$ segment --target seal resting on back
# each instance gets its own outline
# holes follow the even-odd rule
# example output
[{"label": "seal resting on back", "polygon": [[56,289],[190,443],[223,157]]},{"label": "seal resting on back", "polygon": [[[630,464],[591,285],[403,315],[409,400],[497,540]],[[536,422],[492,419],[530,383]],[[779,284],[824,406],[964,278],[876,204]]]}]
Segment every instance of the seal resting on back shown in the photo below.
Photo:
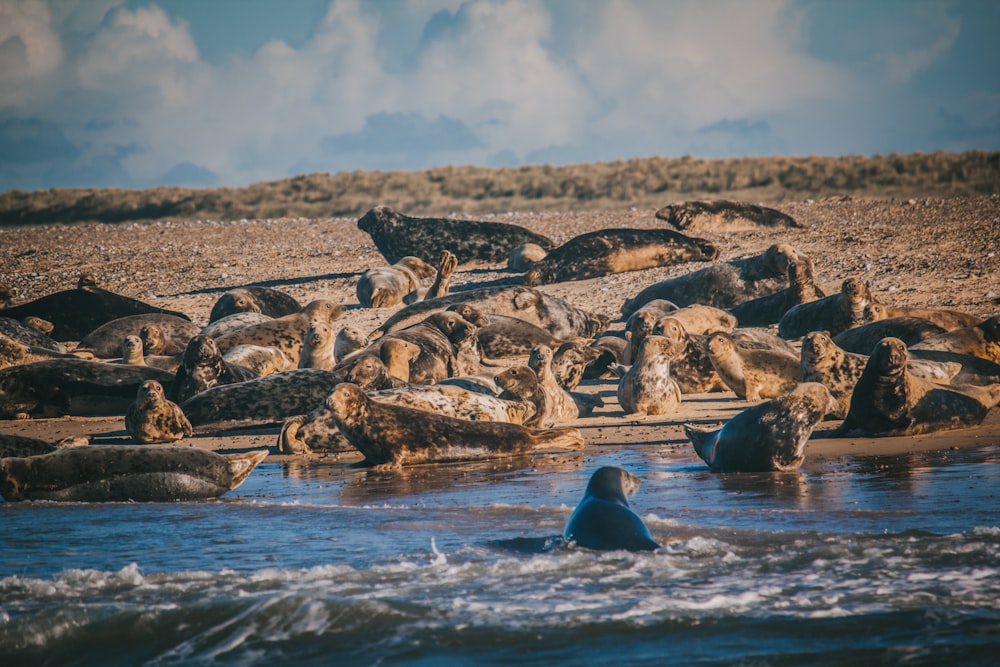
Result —
[{"label": "seal resting on back", "polygon": [[858,432],[870,436],[911,435],[978,425],[982,422],[990,409],[1000,403],[1000,386],[942,385],[914,377],[907,367],[909,355],[905,344],[897,338],[885,338],[875,347],[854,389],[847,416],[835,434],[845,436]]},{"label": "seal resting on back", "polygon": [[358,386],[343,382],[332,392],[329,404],[337,426],[344,435],[365,457],[365,465],[394,468],[407,464],[464,460],[510,456],[527,453],[537,449],[578,450],[585,444],[576,428],[532,430],[517,424],[457,419],[402,406],[385,404],[372,400]]},{"label": "seal resting on back", "polygon": [[39,500],[85,502],[159,502],[213,498],[238,487],[267,455],[267,450],[222,455],[195,447],[114,445],[79,447],[60,449],[52,453],[22,458],[13,457],[0,459],[0,494],[8,501]]},{"label": "seal resting on back", "polygon": [[173,402],[166,398],[163,387],[154,380],[148,380],[139,387],[135,401],[125,412],[125,427],[134,441],[139,444],[167,443],[176,441],[193,434],[192,426],[180,408]]},{"label": "seal resting on back", "polygon": [[563,533],[564,540],[584,548],[606,551],[613,550],[643,551],[654,550],[661,547],[652,537],[647,527],[639,516],[630,507],[627,497],[638,489],[641,483],[639,478],[621,468],[606,466],[595,471],[589,481],[583,497],[568,520]]},{"label": "seal resting on back", "polygon": [[452,251],[460,264],[483,263],[494,265],[505,263],[511,250],[524,243],[535,243],[547,251],[553,247],[553,242],[546,237],[516,225],[487,221],[474,221],[445,218],[424,218],[407,216],[386,206],[376,206],[358,220],[358,228],[368,233],[384,258],[390,263],[395,263],[407,256],[415,256],[429,263],[436,262],[444,251]]},{"label": "seal resting on back", "polygon": [[757,229],[764,227],[803,227],[790,216],[775,209],[745,202],[737,202],[722,200],[708,200],[706,201],[689,201],[668,205],[658,210],[654,216],[682,230],[690,229],[722,231],[737,231]]},{"label": "seal resting on back", "polygon": [[744,410],[728,421],[721,429],[710,431],[697,428],[689,424],[684,424],[684,430],[699,457],[715,472],[757,472],[796,470],[804,460],[804,448],[817,423],[823,419],[832,404],[833,400],[827,388],[819,383],[807,382],[799,385],[788,393]]},{"label": "seal resting on back", "polygon": [[359,278],[355,290],[360,306],[367,308],[385,308],[401,304],[406,296],[417,291],[427,279],[435,275],[434,267],[417,257],[410,256],[402,258],[391,266],[376,267],[365,271]]},{"label": "seal resting on back", "polygon": [[523,276],[523,284],[531,286],[574,280],[582,280],[611,274],[694,261],[711,261],[717,258],[720,251],[716,245],[705,239],[689,237],[681,233],[662,229],[636,229],[620,228],[600,230],[577,236],[551,251],[542,259],[532,264]]},{"label": "seal resting on back", "polygon": [[225,317],[242,312],[252,312],[275,318],[281,317],[300,311],[302,306],[295,298],[279,290],[261,286],[244,286],[227,291],[214,304],[209,317],[209,323],[211,324]]}]

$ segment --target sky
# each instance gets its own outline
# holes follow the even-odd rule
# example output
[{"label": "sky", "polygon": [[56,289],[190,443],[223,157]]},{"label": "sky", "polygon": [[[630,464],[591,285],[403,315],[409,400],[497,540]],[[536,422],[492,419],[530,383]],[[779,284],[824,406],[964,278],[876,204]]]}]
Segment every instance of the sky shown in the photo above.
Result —
[{"label": "sky", "polygon": [[418,169],[444,165],[516,166],[528,164],[563,164],[647,157],[877,154],[1000,148],[1000,2],[984,0],[161,0],[0,0],[0,192],[65,187],[237,186],[312,172]]}]

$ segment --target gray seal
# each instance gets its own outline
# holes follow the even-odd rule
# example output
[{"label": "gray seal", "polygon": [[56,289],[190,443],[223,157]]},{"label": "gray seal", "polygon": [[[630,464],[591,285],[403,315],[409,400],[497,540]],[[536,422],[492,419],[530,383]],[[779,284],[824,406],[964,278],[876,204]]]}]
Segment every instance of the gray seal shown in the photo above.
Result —
[{"label": "gray seal", "polygon": [[600,468],[591,476],[582,499],[571,515],[564,529],[563,539],[582,548],[605,551],[619,550],[646,551],[658,549],[661,545],[654,540],[644,522],[630,507],[627,497],[638,489],[641,483],[638,477],[620,468],[607,466]]},{"label": "gray seal", "polygon": [[742,231],[776,227],[797,228],[803,226],[790,216],[775,209],[745,202],[720,200],[705,200],[701,201],[689,201],[667,205],[656,211],[656,217],[682,230]]},{"label": "gray seal", "polygon": [[418,257],[409,256],[402,258],[391,266],[377,267],[364,271],[358,280],[355,291],[360,305],[366,308],[387,308],[401,304],[408,295],[415,294],[425,281],[435,274],[435,268]]},{"label": "gray seal", "polygon": [[171,400],[180,403],[215,386],[245,382],[259,376],[249,368],[226,361],[221,353],[215,340],[209,336],[198,334],[192,338],[185,349],[169,395]]},{"label": "gray seal", "polygon": [[876,301],[867,283],[857,278],[848,278],[842,282],[840,293],[797,305],[788,310],[781,318],[778,325],[778,335],[786,339],[796,339],[812,331],[825,330],[832,336],[864,324],[864,308]]},{"label": "gray seal", "polygon": [[679,352],[676,346],[672,346],[671,341],[662,336],[650,335],[643,340],[634,363],[619,381],[617,392],[618,401],[625,414],[653,415],[662,415],[675,411],[682,400],[680,388],[670,373],[670,362]]},{"label": "gray seal", "polygon": [[899,338],[909,346],[931,337],[944,333],[946,330],[937,324],[922,318],[905,316],[907,317],[896,317],[870,322],[852,327],[833,336],[833,341],[839,346],[847,351],[859,354],[869,355],[874,348],[883,338],[890,337]]},{"label": "gray seal", "polygon": [[163,387],[156,380],[148,380],[139,387],[135,401],[125,412],[125,428],[137,444],[150,444],[175,442],[193,434],[192,426],[180,408],[173,402],[166,398]]},{"label": "gray seal", "polygon": [[[128,335],[141,336],[142,329],[149,325],[156,325],[161,335],[179,343],[183,347],[195,335],[200,331],[200,327],[188,320],[167,314],[154,313],[129,316],[117,319],[102,325],[90,332],[79,341],[76,350],[90,352],[99,358],[108,359],[120,357],[122,341]],[[147,350],[144,343],[144,354],[163,354],[162,350]]]},{"label": "gray seal", "polygon": [[230,290],[221,296],[213,306],[209,319],[210,324],[230,315],[242,312],[255,312],[274,318],[282,317],[299,311],[303,306],[293,297],[279,290],[261,286],[245,286]]}]

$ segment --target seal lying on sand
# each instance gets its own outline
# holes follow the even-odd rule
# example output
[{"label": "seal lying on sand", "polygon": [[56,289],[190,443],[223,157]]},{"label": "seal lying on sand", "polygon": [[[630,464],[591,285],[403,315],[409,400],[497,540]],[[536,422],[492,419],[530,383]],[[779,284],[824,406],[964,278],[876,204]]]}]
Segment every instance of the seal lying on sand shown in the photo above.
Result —
[{"label": "seal lying on sand", "polygon": [[625,414],[656,415],[666,414],[675,410],[682,400],[680,388],[670,374],[670,361],[680,351],[672,347],[671,342],[662,336],[650,335],[644,339],[634,362],[619,382],[617,390],[617,397]]},{"label": "seal lying on sand", "polygon": [[55,359],[87,358],[83,353],[79,354],[58,352],[48,348],[24,345],[0,332],[0,369],[46,360]]},{"label": "seal lying on sand", "polygon": [[50,453],[64,447],[85,446],[89,445],[89,437],[81,436],[66,438],[53,442],[36,438],[12,434],[0,433],[0,459],[8,457],[26,457]]},{"label": "seal lying on sand", "polygon": [[685,423],[684,429],[696,452],[714,472],[760,472],[793,470],[798,468],[804,460],[804,448],[817,423],[822,420],[834,400],[824,385],[813,382],[805,382],[779,397],[745,409],[727,422],[720,430],[706,431]]},{"label": "seal lying on sand", "polygon": [[414,293],[423,285],[425,281],[435,274],[435,270],[431,265],[417,257],[410,256],[402,258],[391,266],[376,267],[365,271],[359,278],[355,290],[360,306],[367,308],[388,308],[402,303],[407,295]]},{"label": "seal lying on sand", "polygon": [[583,378],[588,367],[599,359],[603,352],[582,341],[575,340],[563,343],[554,349],[551,367],[554,376],[558,384],[564,388],[571,391],[577,387]]},{"label": "seal lying on sand", "polygon": [[740,347],[728,333],[716,332],[708,337],[706,344],[708,356],[720,377],[737,396],[751,402],[758,401],[764,398],[774,398],[794,388],[800,377],[800,360],[796,356],[771,349],[747,349]]},{"label": "seal lying on sand", "polygon": [[312,302],[296,313],[239,329],[216,339],[219,349],[223,353],[238,345],[247,344],[278,347],[292,363],[297,367],[305,334],[311,325],[319,322],[331,324],[344,313],[343,307],[328,300],[319,299]]},{"label": "seal lying on sand", "polygon": [[835,434],[846,436],[859,432],[869,436],[910,435],[977,425],[983,421],[988,411],[1000,402],[1000,385],[980,386],[945,386],[915,377],[907,370],[908,352],[904,343],[898,339],[886,338],[881,341],[873,351],[853,392],[847,416]]},{"label": "seal lying on sand", "polygon": [[495,222],[460,220],[448,218],[422,218],[406,216],[386,206],[376,206],[358,220],[358,228],[369,234],[379,251],[389,263],[394,263],[407,256],[416,256],[427,262],[435,262],[444,251],[450,251],[456,256],[460,264],[485,263],[494,265],[504,263],[512,249],[524,243],[534,243],[548,250],[554,246],[551,240],[517,225]]},{"label": "seal lying on sand", "polygon": [[788,269],[789,286],[773,294],[744,302],[733,307],[732,312],[742,327],[767,326],[778,323],[789,310],[798,305],[817,301],[827,295],[815,284],[813,264],[811,260],[803,257],[790,263]]},{"label": "seal lying on sand", "polygon": [[243,312],[255,312],[274,318],[282,317],[299,311],[303,306],[293,297],[286,293],[276,289],[260,286],[244,286],[227,291],[214,304],[209,317],[210,324],[231,315]]},{"label": "seal lying on sand", "polygon": [[167,443],[176,441],[193,434],[192,426],[179,407],[165,396],[163,386],[154,380],[148,380],[140,386],[134,403],[129,406],[125,413],[125,427],[134,441],[139,444]]},{"label": "seal lying on sand", "polygon": [[898,317],[911,317],[920,318],[931,322],[947,331],[974,326],[980,323],[983,318],[956,310],[928,308],[896,308],[878,303],[872,303],[867,306],[864,312],[864,318],[866,322],[873,322]]},{"label": "seal lying on sand", "polygon": [[681,322],[673,318],[664,318],[659,323],[657,328],[658,334],[668,339],[672,348],[681,350],[673,359],[671,365],[671,375],[679,387],[682,394],[691,394],[726,391],[728,387],[716,371],[706,348],[707,336],[699,335],[690,335],[685,331]]},{"label": "seal lying on sand", "polygon": [[248,368],[258,376],[263,376],[293,368],[286,356],[278,348],[271,346],[262,346],[243,344],[230,349],[223,356],[223,360],[228,363]]},{"label": "seal lying on sand", "polygon": [[517,424],[466,420],[438,415],[402,406],[384,404],[373,400],[355,385],[343,382],[332,391],[330,406],[338,428],[364,456],[366,465],[393,468],[406,464],[490,458],[523,454],[537,449],[578,450],[584,443],[578,429],[566,428],[534,431]]},{"label": "seal lying on sand", "polygon": [[599,394],[588,394],[569,391],[560,386],[554,375],[552,368],[553,351],[548,346],[540,345],[534,348],[529,355],[528,366],[535,374],[548,402],[553,406],[553,413],[557,421],[576,419],[590,415],[596,407],[600,407],[605,404]]},{"label": "seal lying on sand", "polygon": [[507,267],[509,271],[518,272],[525,272],[535,263],[539,261],[545,257],[547,253],[545,249],[538,245],[533,243],[526,243],[512,249],[508,257]]},{"label": "seal lying on sand", "polygon": [[833,340],[837,345],[850,352],[867,355],[884,338],[889,337],[898,338],[909,346],[931,337],[945,333],[945,329],[930,321],[916,317],[895,317],[862,324],[848,329],[833,336]]},{"label": "seal lying on sand", "polygon": [[538,428],[546,428],[554,425],[556,418],[553,405],[542,388],[534,371],[527,366],[513,366],[493,376],[494,383],[503,390],[499,396],[506,399],[527,402],[534,406],[533,413],[523,425]]},{"label": "seal lying on sand", "polygon": [[958,329],[926,339],[912,346],[914,350],[940,351],[970,354],[1000,364],[1000,316],[995,315],[974,326]]},{"label": "seal lying on sand", "polygon": [[414,383],[427,383],[464,373],[458,368],[458,347],[461,342],[475,335],[476,327],[455,312],[446,311],[433,313],[422,322],[411,327],[387,334],[373,344],[376,348],[384,348],[390,341],[401,340],[416,346],[418,350],[417,356],[409,360],[407,376],[397,375],[391,364],[387,363],[390,373]]},{"label": "seal lying on sand", "polygon": [[202,329],[198,332],[215,338],[219,338],[227,334],[250,325],[254,325],[273,320],[273,317],[256,312],[249,311],[228,315],[213,322]]},{"label": "seal lying on sand", "polygon": [[197,500],[217,497],[239,486],[267,454],[267,450],[223,455],[193,447],[116,445],[67,448],[43,455],[21,458],[12,457],[0,460],[0,492],[7,501],[40,500],[83,502],[155,502]]},{"label": "seal lying on sand", "polygon": [[57,352],[63,353],[67,352],[65,346],[29,325],[20,321],[6,317],[0,317],[0,332],[14,340],[29,347],[36,347],[50,349]]},{"label": "seal lying on sand", "polygon": [[603,467],[595,471],[588,483],[584,496],[573,512],[564,529],[563,539],[580,547],[602,551],[615,550],[644,551],[657,549],[661,546],[653,539],[647,527],[639,516],[630,507],[627,497],[638,489],[641,483],[638,477],[620,468],[614,467]]},{"label": "seal lying on sand", "polygon": [[[116,319],[100,326],[82,338],[75,349],[79,351],[88,351],[100,358],[107,359],[118,358],[121,353],[122,340],[129,335],[141,336],[142,329],[149,325],[155,325],[161,337],[167,337],[183,346],[200,330],[198,326],[186,319],[167,314],[154,313],[129,316]],[[144,354],[164,354],[162,346],[159,350],[146,349],[144,342]],[[149,334],[147,329],[147,339]]]},{"label": "seal lying on sand", "polygon": [[797,305],[787,311],[779,321],[778,335],[786,339],[796,339],[812,331],[824,330],[833,336],[852,328],[864,324],[864,308],[875,301],[867,283],[857,278],[848,278],[842,282],[840,293]]},{"label": "seal lying on sand", "polygon": [[658,210],[655,215],[678,229],[685,230],[689,229],[721,231],[740,231],[758,229],[762,227],[803,227],[790,216],[775,209],[744,202],[737,202],[721,200],[709,200],[707,201],[689,201],[668,205]]},{"label": "seal lying on sand", "polygon": [[530,286],[574,280],[583,280],[611,274],[694,261],[712,261],[719,256],[719,247],[705,239],[689,237],[681,233],[663,229],[632,229],[622,228],[600,230],[577,236],[551,251],[542,259],[534,263],[523,276],[523,284]]},{"label": "seal lying on sand", "polygon": [[226,361],[220,352],[214,338],[201,334],[193,337],[184,351],[181,363],[176,373],[169,396],[172,401],[182,403],[197,394],[216,386],[244,382],[259,376],[249,368]]}]

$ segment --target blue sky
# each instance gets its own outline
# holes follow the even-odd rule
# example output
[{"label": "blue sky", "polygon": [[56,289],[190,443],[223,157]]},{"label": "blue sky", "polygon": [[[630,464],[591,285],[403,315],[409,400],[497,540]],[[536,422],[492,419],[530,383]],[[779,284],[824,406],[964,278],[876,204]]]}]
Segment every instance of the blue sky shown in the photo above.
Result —
[{"label": "blue sky", "polygon": [[0,191],[72,186],[239,185],[317,171],[418,169],[445,164],[499,166],[558,164],[655,156],[829,155],[1000,148],[1000,1],[891,0],[283,0],[0,0]]}]

